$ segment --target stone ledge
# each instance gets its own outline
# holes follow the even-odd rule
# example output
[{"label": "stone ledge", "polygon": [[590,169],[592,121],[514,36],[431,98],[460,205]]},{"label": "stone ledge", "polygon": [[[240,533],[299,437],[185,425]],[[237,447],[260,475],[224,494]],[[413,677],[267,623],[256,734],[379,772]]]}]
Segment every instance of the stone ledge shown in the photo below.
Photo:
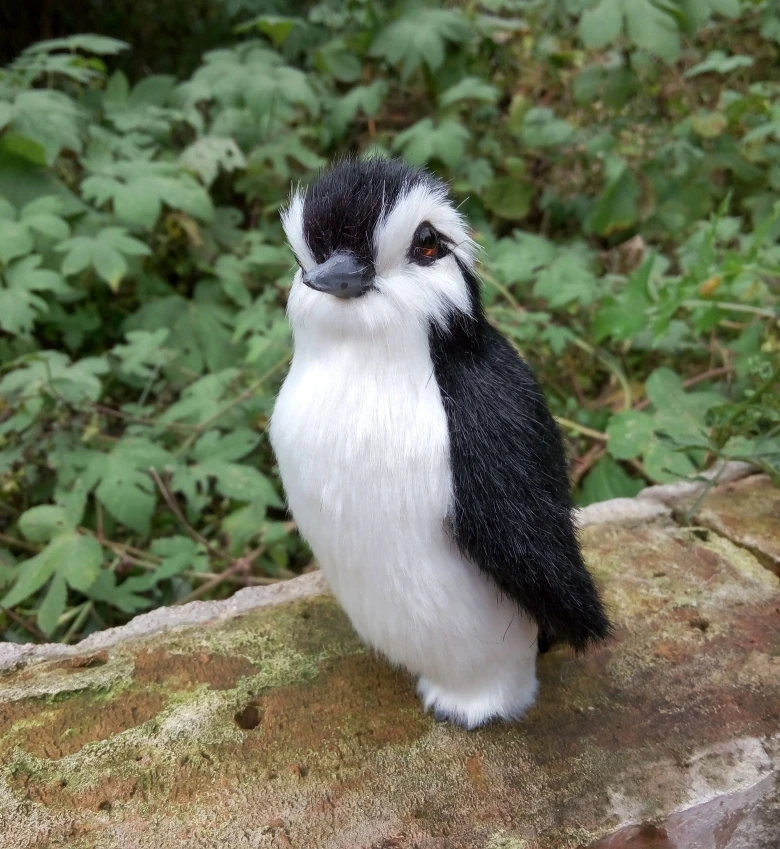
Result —
[{"label": "stone ledge", "polygon": [[[309,849],[619,849],[777,849],[780,832],[780,580],[736,536],[755,518],[757,502],[770,518],[780,506],[780,493],[757,476],[719,489],[699,507],[696,528],[682,528],[673,521],[692,493],[654,499],[665,509],[645,515],[619,504],[583,512],[608,519],[583,522],[583,547],[618,628],[613,642],[579,660],[559,648],[539,659],[540,699],[523,721],[470,733],[434,722],[420,711],[410,679],[365,651],[317,573],[275,588],[243,591],[227,602],[181,607],[173,620],[158,613],[136,619],[126,630],[94,636],[77,647],[21,656],[0,675],[0,849],[126,849],[299,847]],[[780,527],[751,525],[750,543],[758,551],[773,550]]]}]

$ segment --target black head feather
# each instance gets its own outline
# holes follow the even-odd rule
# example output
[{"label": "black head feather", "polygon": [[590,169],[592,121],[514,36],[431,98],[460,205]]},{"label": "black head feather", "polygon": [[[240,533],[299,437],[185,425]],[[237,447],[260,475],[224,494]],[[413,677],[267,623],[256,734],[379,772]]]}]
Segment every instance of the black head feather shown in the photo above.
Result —
[{"label": "black head feather", "polygon": [[440,189],[443,184],[431,175],[396,159],[373,158],[366,160],[345,159],[322,174],[306,191],[303,216],[303,234],[316,262],[321,263],[336,252],[350,252],[368,266],[374,261],[373,236],[377,224],[385,212],[391,209],[400,196],[415,185],[425,183]]}]

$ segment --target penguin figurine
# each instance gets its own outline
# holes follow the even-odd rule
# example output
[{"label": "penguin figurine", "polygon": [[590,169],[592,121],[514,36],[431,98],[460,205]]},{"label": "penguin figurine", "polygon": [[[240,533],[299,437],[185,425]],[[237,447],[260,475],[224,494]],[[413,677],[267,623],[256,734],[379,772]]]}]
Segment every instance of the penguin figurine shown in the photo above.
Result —
[{"label": "penguin figurine", "polygon": [[442,181],[399,160],[342,161],[305,190],[296,191],[282,217],[286,236],[298,263],[287,307],[294,337],[294,357],[272,413],[270,435],[290,509],[332,589],[362,639],[392,662],[414,674],[422,704],[437,717],[472,729],[490,721],[516,719],[535,701],[537,654],[559,640],[579,651],[609,635],[610,627],[594,583],[583,562],[572,517],[565,455],[561,435],[530,368],[484,317],[475,267],[475,246]]}]

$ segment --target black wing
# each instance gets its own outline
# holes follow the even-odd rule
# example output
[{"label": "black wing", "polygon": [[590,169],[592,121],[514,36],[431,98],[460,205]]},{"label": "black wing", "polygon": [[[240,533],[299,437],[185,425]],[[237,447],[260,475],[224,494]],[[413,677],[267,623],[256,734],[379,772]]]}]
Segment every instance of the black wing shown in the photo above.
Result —
[{"label": "black wing", "polygon": [[504,338],[482,316],[457,323],[450,334],[432,329],[430,339],[434,369],[448,420],[454,500],[449,521],[457,546],[508,596],[515,600],[538,624],[540,651],[561,639],[578,650],[609,635],[610,627],[595,585],[584,564],[572,519],[567,465],[562,437],[531,370]]}]

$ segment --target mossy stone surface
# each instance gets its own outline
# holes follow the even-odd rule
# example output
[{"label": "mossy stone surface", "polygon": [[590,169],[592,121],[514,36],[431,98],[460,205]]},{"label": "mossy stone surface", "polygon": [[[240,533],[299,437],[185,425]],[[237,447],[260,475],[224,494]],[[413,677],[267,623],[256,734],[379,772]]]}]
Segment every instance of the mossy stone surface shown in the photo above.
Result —
[{"label": "mossy stone surface", "polygon": [[582,532],[586,553],[617,626],[614,641],[580,659],[559,648],[539,659],[540,698],[522,722],[469,732],[436,723],[421,711],[411,680],[365,650],[333,598],[328,593],[247,612],[233,618],[119,642],[107,649],[68,658],[22,664],[0,672],[0,848],[5,849],[168,849],[184,847],[347,849],[565,849],[594,845],[610,849],[774,849],[769,837],[780,834],[777,777],[780,749],[780,598],[778,578],[747,549],[717,532],[687,529],[663,519],[644,523],[593,525]]}]

